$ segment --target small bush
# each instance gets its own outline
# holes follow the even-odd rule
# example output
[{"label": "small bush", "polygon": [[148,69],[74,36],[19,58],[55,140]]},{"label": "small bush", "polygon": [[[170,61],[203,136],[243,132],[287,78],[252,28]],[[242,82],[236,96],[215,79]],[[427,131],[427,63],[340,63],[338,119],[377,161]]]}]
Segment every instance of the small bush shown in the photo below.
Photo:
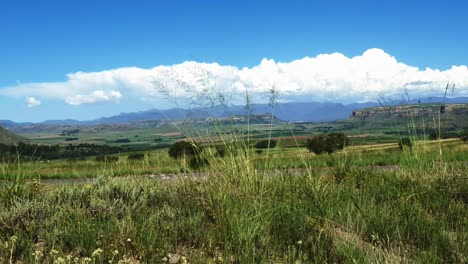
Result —
[{"label": "small bush", "polygon": [[190,168],[195,170],[203,167],[209,165],[209,161],[205,157],[201,157],[197,155],[198,156],[194,156],[190,159],[189,164]]},{"label": "small bush", "polygon": [[117,162],[119,159],[119,157],[115,156],[108,156],[107,159],[108,162]]},{"label": "small bush", "polygon": [[175,143],[169,148],[168,153],[170,157],[176,159],[180,158],[184,156],[192,156],[197,154],[201,152],[201,148],[198,144],[189,142],[187,141],[180,141]]},{"label": "small bush", "polygon": [[115,140],[115,143],[127,143],[131,142],[130,139],[126,138],[121,138],[123,139],[119,139]]},{"label": "small bush", "polygon": [[400,139],[398,144],[400,149],[403,149],[405,146],[410,148],[411,149],[413,145],[413,144],[410,138],[409,137],[405,137]]},{"label": "small bush", "polygon": [[345,134],[343,133],[331,133],[327,135],[327,151],[329,154],[335,151],[336,150],[340,150],[344,149],[345,146],[349,144],[349,140]]},{"label": "small bush", "polygon": [[345,146],[349,144],[349,140],[344,133],[332,133],[328,134],[323,134],[313,138],[307,140],[306,144],[306,148],[318,155],[319,154],[326,152],[330,154],[337,150],[342,150]]},{"label": "small bush", "polygon": [[430,129],[428,132],[429,139],[432,140],[437,140],[438,138],[438,134],[436,129]]},{"label": "small bush", "polygon": [[263,152],[263,150],[259,149],[255,150],[255,153],[260,154],[264,153]]},{"label": "small bush", "polygon": [[306,144],[306,148],[311,152],[313,152],[318,155],[326,151],[326,139],[325,135],[320,135],[318,136],[307,140]]},{"label": "small bush", "polygon": [[277,141],[275,140],[259,140],[255,145],[256,148],[261,149],[275,148],[277,144]]},{"label": "small bush", "polygon": [[225,157],[228,152],[227,149],[227,147],[222,145],[217,145],[216,147],[215,145],[216,155],[220,157]]},{"label": "small bush", "polygon": [[158,144],[154,146],[153,145],[153,149],[161,149],[168,148],[172,145],[171,144],[165,143],[162,143]]},{"label": "small bush", "polygon": [[440,138],[441,139],[457,138],[460,137],[460,134],[456,132],[448,132],[440,133],[440,136],[436,129],[430,129],[428,133],[430,141],[431,140],[436,140]]},{"label": "small bush", "polygon": [[79,139],[78,137],[69,137],[71,138],[66,138],[65,141],[75,141]]},{"label": "small bush", "polygon": [[143,160],[145,156],[145,154],[141,153],[136,153],[128,155],[127,159],[130,160]]},{"label": "small bush", "polygon": [[466,143],[468,140],[468,129],[465,130],[461,133],[460,138],[463,142],[464,143]]},{"label": "small bush", "polygon": [[114,156],[97,156],[95,159],[96,161],[101,162],[116,162],[120,159],[118,157]]}]

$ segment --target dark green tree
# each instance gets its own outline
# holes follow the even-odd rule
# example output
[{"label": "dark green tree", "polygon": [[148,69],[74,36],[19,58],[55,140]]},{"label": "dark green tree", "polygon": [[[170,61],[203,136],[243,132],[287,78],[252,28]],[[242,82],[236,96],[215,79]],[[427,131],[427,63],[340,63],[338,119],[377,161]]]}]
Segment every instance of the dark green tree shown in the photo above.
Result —
[{"label": "dark green tree", "polygon": [[327,134],[327,136],[326,140],[327,144],[326,143],[327,148],[326,150],[329,154],[337,150],[341,150],[344,149],[345,146],[349,144],[349,140],[347,136],[343,133],[329,133],[331,134]]},{"label": "dark green tree", "polygon": [[261,140],[256,143],[255,146],[257,149],[261,149],[274,148],[277,146],[277,141],[275,140],[271,140],[271,139],[269,140]]},{"label": "dark green tree", "polygon": [[345,146],[349,144],[349,140],[344,133],[332,133],[328,134],[322,134],[315,137],[307,140],[306,144],[306,148],[318,155],[319,154],[326,152],[330,154],[337,150],[342,150]]},{"label": "dark green tree", "polygon": [[306,143],[306,147],[309,151],[314,153],[318,155],[326,151],[327,149],[326,136],[322,134],[311,139],[308,139]]},{"label": "dark green tree", "polygon": [[201,151],[201,146],[193,142],[184,141],[180,141],[175,143],[169,148],[168,153],[170,157],[176,159],[180,158],[184,156],[193,156],[200,153]]}]

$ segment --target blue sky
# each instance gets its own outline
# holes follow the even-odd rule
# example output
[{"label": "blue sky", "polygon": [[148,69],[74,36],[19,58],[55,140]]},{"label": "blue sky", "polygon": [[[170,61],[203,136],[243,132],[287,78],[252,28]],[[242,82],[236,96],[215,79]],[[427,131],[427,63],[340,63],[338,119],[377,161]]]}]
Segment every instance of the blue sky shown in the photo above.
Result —
[{"label": "blue sky", "polygon": [[[206,62],[204,69],[224,72],[210,64],[236,67],[239,72],[245,67],[253,71],[256,66],[283,67],[278,62],[288,63],[308,57],[315,58],[321,54],[339,53],[350,59],[360,55],[371,60],[379,58],[388,63],[391,58],[422,71],[428,67],[435,70],[446,71],[454,65],[466,65],[468,36],[468,1],[336,1],[130,1],[104,1],[72,0],[68,1],[4,0],[0,2],[0,118],[18,121],[34,121],[69,118],[86,119],[132,111],[168,107],[155,92],[143,93],[147,88],[122,87],[131,85],[131,79],[117,85],[88,80],[76,86],[67,84],[69,91],[61,97],[53,95],[55,89],[63,89],[57,83],[70,82],[68,74],[80,72],[93,73],[128,67],[150,69],[162,65],[182,65],[186,61]],[[437,85],[449,78],[456,79],[462,88],[467,78],[462,69],[456,69],[441,76],[434,76],[427,72],[418,72],[416,77],[402,77],[407,85],[411,81],[432,82]],[[300,89],[310,91],[327,91],[317,99],[331,102],[339,90],[328,76],[319,88],[298,76],[293,83],[307,83]],[[236,80],[249,78],[241,84],[258,92],[258,79],[255,75],[265,71],[257,73],[228,73]],[[388,58],[377,52],[363,56],[366,51],[373,48],[381,49]],[[295,100],[288,87],[283,87],[287,98]],[[275,79],[274,84],[288,86],[289,82]],[[274,60],[275,66],[268,66],[264,58]],[[343,61],[330,58],[329,63]],[[356,101],[368,99],[356,96]],[[382,91],[389,91],[390,83]],[[417,91],[430,88],[418,87]],[[70,90],[77,88],[76,95]],[[87,83],[94,87],[84,87]],[[310,102],[318,98],[310,97]]]}]

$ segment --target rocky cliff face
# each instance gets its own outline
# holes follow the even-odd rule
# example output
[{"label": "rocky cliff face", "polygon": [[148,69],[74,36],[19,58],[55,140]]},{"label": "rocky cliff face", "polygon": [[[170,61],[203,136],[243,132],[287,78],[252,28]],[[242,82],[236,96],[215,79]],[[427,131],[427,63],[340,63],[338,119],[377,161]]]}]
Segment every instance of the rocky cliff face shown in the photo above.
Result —
[{"label": "rocky cliff face", "polygon": [[460,115],[466,114],[468,119],[468,104],[434,104],[432,105],[409,105],[399,106],[379,107],[362,109],[354,110],[351,116],[352,118],[365,119],[381,118],[398,117],[412,117],[424,115],[427,116],[431,116],[440,114],[445,115],[453,114]]}]

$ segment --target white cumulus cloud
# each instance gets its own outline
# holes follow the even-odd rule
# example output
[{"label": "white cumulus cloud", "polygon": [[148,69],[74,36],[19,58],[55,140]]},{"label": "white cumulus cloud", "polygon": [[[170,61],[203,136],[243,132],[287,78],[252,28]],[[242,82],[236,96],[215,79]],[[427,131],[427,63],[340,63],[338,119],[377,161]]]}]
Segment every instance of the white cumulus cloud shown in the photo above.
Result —
[{"label": "white cumulus cloud", "polygon": [[164,98],[171,97],[182,99],[189,97],[199,101],[195,94],[224,94],[235,103],[241,103],[247,91],[257,102],[266,101],[265,92],[273,87],[279,92],[281,101],[329,101],[347,103],[367,101],[376,101],[380,96],[401,98],[407,92],[412,98],[438,96],[443,96],[445,86],[447,82],[455,83],[457,87],[453,96],[468,96],[468,69],[466,65],[453,66],[448,69],[423,69],[400,62],[394,57],[382,50],[374,48],[366,51],[360,56],[348,57],[340,53],[322,54],[315,57],[307,57],[289,62],[277,62],[272,59],[263,59],[257,66],[240,68],[216,63],[200,63],[191,61],[169,66],[158,66],[148,69],[133,67],[120,68],[97,72],[79,72],[68,74],[66,82],[30,83],[22,83],[0,89],[0,96],[32,96],[40,98],[62,100],[72,105],[88,104],[109,101],[117,102],[124,96],[134,100],[150,100],[162,103]]},{"label": "white cumulus cloud", "polygon": [[116,91],[106,91],[98,90],[86,95],[82,95],[80,94],[72,96],[65,98],[65,101],[71,105],[77,105],[93,103],[109,101],[114,101],[118,102],[122,96],[120,92]]},{"label": "white cumulus cloud", "polygon": [[35,107],[40,105],[41,103],[42,102],[37,99],[33,97],[28,97],[26,101],[27,101],[27,104],[29,108]]}]

